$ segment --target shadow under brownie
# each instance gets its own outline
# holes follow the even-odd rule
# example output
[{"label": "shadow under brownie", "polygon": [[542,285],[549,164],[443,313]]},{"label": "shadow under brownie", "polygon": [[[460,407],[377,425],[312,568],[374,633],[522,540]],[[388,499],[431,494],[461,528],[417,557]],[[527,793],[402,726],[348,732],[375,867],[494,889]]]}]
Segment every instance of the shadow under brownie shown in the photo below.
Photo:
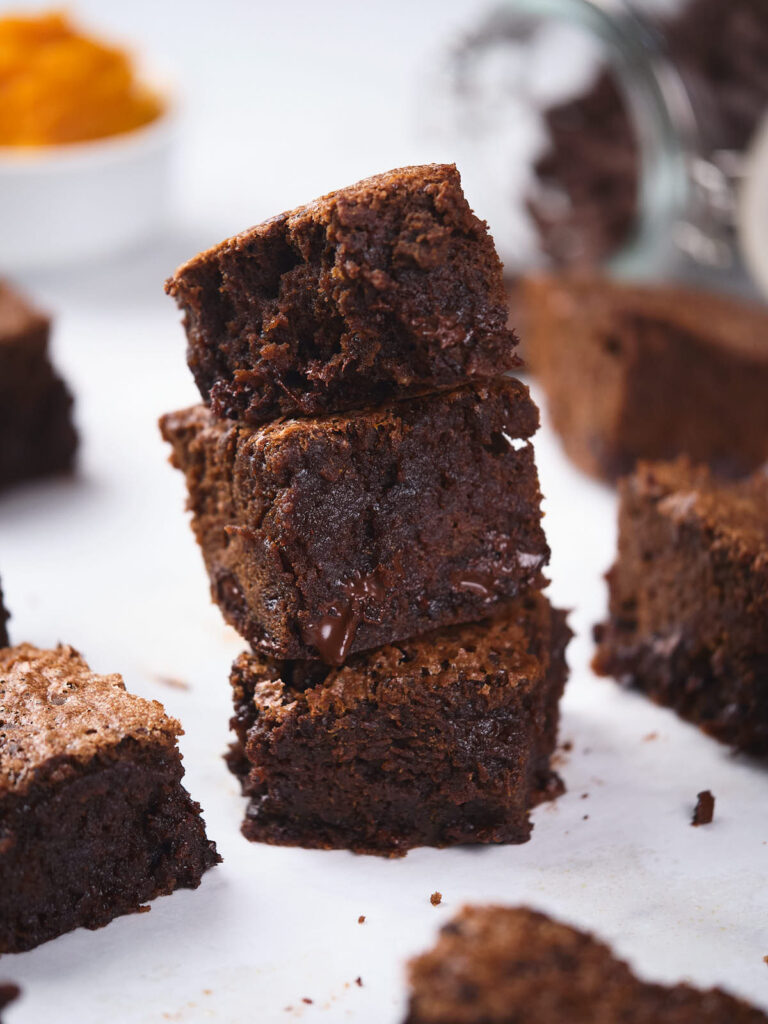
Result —
[{"label": "shadow under brownie", "polygon": [[559,795],[563,786],[549,765],[556,741],[559,702],[567,676],[565,649],[571,634],[562,611],[553,610],[544,596],[537,593],[511,603],[491,621],[445,629],[351,657],[343,668],[329,669],[317,662],[282,662],[246,652],[234,664],[231,678],[235,708],[232,726],[238,738],[227,760],[250,800],[242,833],[251,840],[309,847],[350,849],[360,853],[401,855],[413,846],[525,842],[531,833],[528,811],[540,801]]},{"label": "shadow under brownie", "polygon": [[768,757],[768,476],[764,471],[736,484],[715,480],[707,470],[681,459],[671,463],[641,463],[635,473],[620,483],[618,557],[607,577],[609,588],[609,620],[594,631],[599,644],[594,663],[596,672],[611,675],[668,706],[718,739],[752,755]]},{"label": "shadow under brownie", "polygon": [[768,309],[729,297],[678,288],[628,285],[593,274],[566,276],[537,276],[522,283],[528,330],[525,349],[526,361],[546,392],[549,415],[569,456],[586,473],[610,481],[631,470],[639,459],[669,459],[685,453],[698,462],[706,462],[721,475],[734,477],[750,472],[768,458]]},{"label": "shadow under brownie", "polygon": [[609,947],[585,933],[530,909],[495,906],[467,906],[441,929],[435,948],[413,959],[408,966],[410,1001],[405,1024],[765,1024],[768,1018],[761,1010],[719,989],[701,990],[685,984],[669,986],[640,981],[626,963],[616,958]]},{"label": "shadow under brownie", "polygon": [[0,280],[0,490],[22,480],[72,471],[78,438],[71,421],[72,399],[66,386],[56,373],[49,359],[48,351],[50,320],[34,309],[17,293]]},{"label": "shadow under brownie", "polygon": [[231,421],[217,421],[203,405],[163,417],[160,430],[173,447],[172,462],[186,474],[193,526],[208,568],[213,594],[225,617],[253,647],[280,658],[316,658],[339,665],[349,654],[455,622],[482,619],[495,604],[542,583],[541,569],[550,555],[541,526],[540,494],[530,437],[538,427],[538,412],[524,384],[512,379],[466,386],[369,410],[314,419],[291,420],[256,429]]},{"label": "shadow under brownie", "polygon": [[211,403],[215,415],[261,424],[283,415],[309,415],[369,406],[396,397],[459,384],[468,376],[492,377],[517,365],[514,333],[506,327],[507,313],[501,264],[485,225],[469,209],[454,165],[429,165],[397,169],[359,182],[250,229],[197,256],[178,269],[166,286],[183,310],[188,340],[188,362],[204,400]]},{"label": "shadow under brownie", "polygon": [[99,928],[121,914],[138,911],[147,901],[181,887],[197,888],[204,872],[220,860],[214,844],[207,840],[199,807],[181,785],[183,770],[176,740],[182,729],[157,703],[128,694],[119,675],[96,676],[73,648],[62,646],[50,652],[22,645],[0,651],[0,878],[0,953],[23,951],[77,927]]}]

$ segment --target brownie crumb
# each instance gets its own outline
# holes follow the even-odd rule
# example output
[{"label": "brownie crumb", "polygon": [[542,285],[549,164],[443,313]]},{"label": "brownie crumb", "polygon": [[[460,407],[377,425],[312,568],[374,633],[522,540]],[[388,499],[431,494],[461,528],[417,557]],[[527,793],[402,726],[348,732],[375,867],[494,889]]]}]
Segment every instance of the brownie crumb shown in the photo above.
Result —
[{"label": "brownie crumb", "polygon": [[692,819],[691,824],[694,826],[706,825],[712,822],[714,813],[715,798],[709,790],[698,793],[697,802]]},{"label": "brownie crumb", "polygon": [[360,915],[358,918],[358,924],[364,924],[366,919],[365,915]]},{"label": "brownie crumb", "polygon": [[585,792],[586,793],[582,793],[580,798],[582,799],[586,799],[589,797],[589,793]]},{"label": "brownie crumb", "polygon": [[310,998],[306,997],[302,997],[302,1002],[309,1005],[313,1004],[313,1000]]},{"label": "brownie crumb", "polygon": [[189,691],[191,688],[190,684],[178,678],[160,674],[156,674],[154,678],[160,684],[169,688],[184,691]]},{"label": "brownie crumb", "polygon": [[561,746],[561,750],[565,752],[571,752],[573,748],[573,744],[571,740],[565,740]]},{"label": "brownie crumb", "polygon": [[430,895],[430,902],[433,906],[437,906],[441,904],[442,900],[442,894],[438,891],[436,891]]},{"label": "brownie crumb", "polygon": [[[355,980],[355,984],[359,987],[363,987],[363,983],[361,978],[359,975]],[[768,961],[768,958],[765,959]]]},{"label": "brownie crumb", "polygon": [[588,814],[584,814],[586,815],[583,815],[583,820],[585,820],[585,821],[589,819],[589,815]]}]

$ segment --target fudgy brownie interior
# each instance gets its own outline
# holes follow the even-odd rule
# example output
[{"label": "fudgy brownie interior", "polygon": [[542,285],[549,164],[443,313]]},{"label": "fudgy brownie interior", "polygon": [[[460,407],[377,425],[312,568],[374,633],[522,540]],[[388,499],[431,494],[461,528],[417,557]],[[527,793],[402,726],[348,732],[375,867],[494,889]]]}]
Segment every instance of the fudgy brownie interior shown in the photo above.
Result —
[{"label": "fudgy brownie interior", "polygon": [[472,213],[462,192],[458,173],[452,164],[400,168],[344,188],[248,230],[191,259],[168,281],[167,288],[184,311],[189,364],[204,399],[211,402],[214,414],[260,424],[282,415],[312,414],[358,408],[437,387],[453,386],[472,375],[490,377],[516,366],[514,333],[509,329],[501,265],[485,224]]},{"label": "fudgy brownie interior", "polygon": [[539,801],[558,795],[562,786],[549,764],[556,740],[559,700],[568,674],[563,654],[570,635],[563,612],[553,611],[543,595],[536,594],[509,604],[493,621],[449,628],[350,657],[342,668],[328,668],[317,662],[284,662],[245,653],[235,663],[231,677],[235,707],[232,725],[238,739],[228,760],[250,800],[243,833],[253,840],[315,847],[340,847],[362,852],[401,854],[413,846],[526,841],[531,833],[528,811]]},{"label": "fudgy brownie interior", "polygon": [[197,887],[204,872],[219,860],[215,845],[207,840],[199,807],[181,785],[183,770],[176,740],[182,728],[156,703],[126,693],[120,676],[96,676],[72,647],[46,651],[24,645],[0,651],[0,878],[0,953],[22,951],[79,926],[98,928],[120,914],[139,910],[149,900],[180,887]]}]

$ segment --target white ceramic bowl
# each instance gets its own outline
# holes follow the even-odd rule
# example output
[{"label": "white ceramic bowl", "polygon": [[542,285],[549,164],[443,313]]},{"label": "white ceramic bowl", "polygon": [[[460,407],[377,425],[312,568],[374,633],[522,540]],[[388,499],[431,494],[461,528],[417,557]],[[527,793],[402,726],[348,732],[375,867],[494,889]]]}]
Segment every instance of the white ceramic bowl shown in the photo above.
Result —
[{"label": "white ceramic bowl", "polygon": [[158,119],[139,129],[100,140],[28,150],[0,146],[0,273],[61,266],[73,262],[92,261],[138,244],[157,231],[168,214],[172,149],[175,135],[175,114],[170,101]]}]

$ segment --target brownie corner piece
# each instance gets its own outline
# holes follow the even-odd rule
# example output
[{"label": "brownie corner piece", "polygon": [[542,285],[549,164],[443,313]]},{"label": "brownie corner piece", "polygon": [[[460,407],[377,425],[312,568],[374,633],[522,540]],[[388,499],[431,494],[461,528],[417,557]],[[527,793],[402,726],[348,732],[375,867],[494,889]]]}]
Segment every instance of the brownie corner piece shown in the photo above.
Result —
[{"label": "brownie corner piece", "polygon": [[768,475],[764,470],[737,482],[717,480],[708,468],[680,459],[666,463],[640,463],[635,473],[620,483],[618,557],[608,574],[609,618],[594,630],[598,642],[594,669],[641,691],[721,741],[753,756],[768,757]]},{"label": "brownie corner piece", "polygon": [[587,933],[526,907],[515,907],[470,905],[465,907],[441,929],[435,947],[411,960],[408,966],[409,1004],[405,1024],[567,1024],[615,1024],[619,1021],[652,1024],[765,1024],[768,1017],[756,1007],[717,988],[702,990],[686,984],[664,985],[639,980],[626,963],[617,958],[609,947]]},{"label": "brownie corner piece", "polygon": [[232,725],[237,740],[227,760],[249,801],[242,833],[251,840],[308,847],[349,849],[359,853],[401,855],[414,846],[525,842],[531,834],[530,808],[562,792],[562,784],[549,763],[556,741],[560,698],[567,676],[565,649],[570,636],[564,613],[552,609],[544,595],[534,594],[511,603],[491,621],[445,629],[351,657],[343,667],[330,669],[317,662],[281,662],[248,652],[234,663],[231,679],[235,709]]},{"label": "brownie corner piece", "polygon": [[739,298],[678,287],[637,285],[610,279],[597,273],[582,272],[531,276],[524,281],[523,290],[527,320],[526,357],[546,396],[549,415],[569,457],[585,472],[610,482],[631,471],[639,460],[667,460],[682,455],[711,466],[718,474],[733,478],[752,472],[768,458],[768,345],[768,309]]},{"label": "brownie corner piece", "polygon": [[182,730],[178,722],[167,716],[159,703],[128,694],[119,675],[95,675],[75,650],[65,645],[46,652],[25,644],[0,650],[0,878],[0,953],[24,951],[77,927],[100,928],[118,915],[137,911],[149,900],[180,888],[196,888],[204,872],[220,860],[215,845],[207,839],[199,808],[181,784],[183,769],[176,739]]},{"label": "brownie corner piece", "polygon": [[226,618],[253,647],[280,658],[317,658],[339,664],[350,654],[453,623],[485,618],[496,604],[543,583],[542,570],[550,555],[541,524],[540,494],[531,437],[538,425],[538,411],[525,385],[513,379],[471,384],[367,410],[311,419],[295,419],[253,429],[240,422],[218,420],[203,406],[163,417],[160,430],[173,447],[172,462],[185,473],[193,525],[211,580],[212,594]]},{"label": "brownie corner piece", "polygon": [[74,466],[77,443],[77,434],[72,421],[72,396],[50,361],[49,350],[50,321],[8,284],[0,280],[0,490],[21,481],[71,471]]},{"label": "brownie corner piece", "polygon": [[473,214],[463,194],[459,175],[454,165],[426,165],[396,169],[351,185],[254,227],[187,261],[165,285],[182,309],[188,340],[188,362],[203,397],[219,417],[242,418],[256,426],[282,415],[314,415],[369,405],[405,394],[454,385],[469,375],[489,377],[518,365],[515,334],[507,326],[508,313],[501,264],[486,225]]}]

